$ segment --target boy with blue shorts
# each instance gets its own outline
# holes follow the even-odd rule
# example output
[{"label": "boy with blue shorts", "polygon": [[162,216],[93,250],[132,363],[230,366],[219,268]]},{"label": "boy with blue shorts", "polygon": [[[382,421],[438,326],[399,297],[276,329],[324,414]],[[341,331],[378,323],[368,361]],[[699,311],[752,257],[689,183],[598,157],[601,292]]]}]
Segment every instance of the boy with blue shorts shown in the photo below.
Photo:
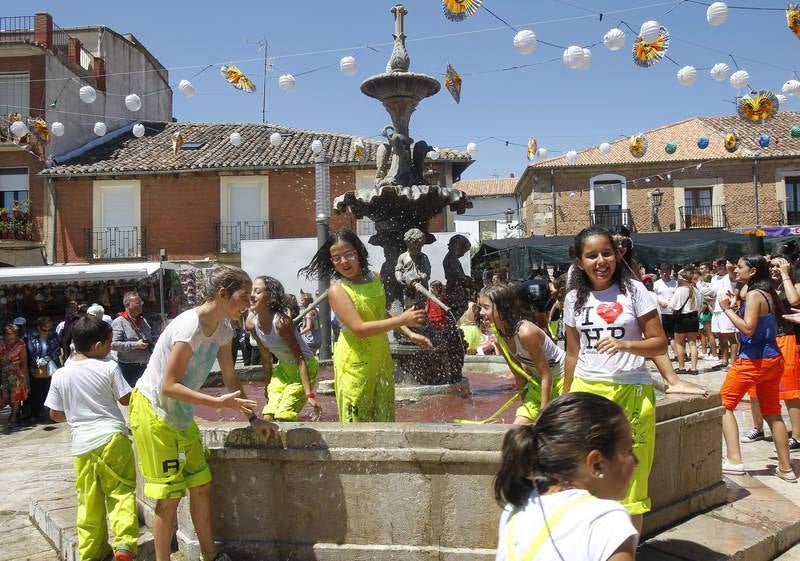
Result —
[{"label": "boy with blue shorts", "polygon": [[[86,315],[76,320],[70,329],[76,352],[68,364],[54,373],[45,405],[50,408],[50,417],[57,422],[68,422],[72,437],[72,452],[78,498],[77,524],[79,561],[103,561],[113,551],[115,561],[131,561],[136,555],[139,527],[136,511],[135,484],[136,480],[134,457],[124,418],[117,404],[127,405],[131,391],[116,362],[104,359],[111,350],[112,331],[109,324],[93,316]],[[108,542],[109,525],[113,535],[112,546]]]}]

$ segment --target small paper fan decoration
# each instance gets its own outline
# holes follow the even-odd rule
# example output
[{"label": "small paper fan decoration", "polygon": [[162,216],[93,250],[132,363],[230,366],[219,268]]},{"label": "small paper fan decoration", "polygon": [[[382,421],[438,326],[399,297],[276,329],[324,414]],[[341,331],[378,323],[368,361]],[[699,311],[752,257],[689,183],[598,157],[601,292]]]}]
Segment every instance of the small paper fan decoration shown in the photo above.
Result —
[{"label": "small paper fan decoration", "polygon": [[736,130],[732,129],[725,133],[724,140],[724,146],[727,151],[731,153],[735,152],[738,148],[739,144],[739,136]]},{"label": "small paper fan decoration", "polygon": [[47,122],[42,118],[30,118],[29,121],[29,125],[35,137],[41,142],[45,144],[49,143],[50,137],[50,132],[48,128]]},{"label": "small paper fan decoration", "polygon": [[767,90],[763,90],[758,92],[753,92],[738,99],[737,104],[737,112],[740,118],[748,122],[758,124],[762,124],[768,121],[778,113],[780,104],[776,96],[773,92]]},{"label": "small paper fan decoration", "polygon": [[480,6],[482,0],[442,0],[443,11],[446,18],[451,21],[458,22],[474,15]]},{"label": "small paper fan decoration", "polygon": [[535,138],[531,137],[528,141],[527,146],[527,157],[530,162],[535,158],[537,154],[538,144]]},{"label": "small paper fan decoration", "polygon": [[184,138],[180,130],[179,130],[171,135],[171,140],[173,151],[175,155],[180,151],[184,143]]},{"label": "small paper fan decoration", "polygon": [[800,39],[800,3],[790,3],[786,9],[787,23],[789,29]]},{"label": "small paper fan decoration", "polygon": [[252,81],[236,66],[231,66],[223,65],[220,69],[221,73],[232,86],[247,93],[252,93],[256,91],[256,88]]},{"label": "small paper fan decoration", "polygon": [[462,86],[462,79],[455,69],[448,63],[445,76],[445,86],[457,104],[460,103],[461,90]]},{"label": "small paper fan decoration", "polygon": [[364,159],[365,153],[365,148],[363,140],[361,137],[355,139],[353,143],[353,153],[355,160],[360,162]]},{"label": "small paper fan decoration", "polygon": [[646,154],[648,147],[648,143],[647,138],[641,133],[630,137],[629,144],[629,150],[632,156],[636,158],[641,158]]},{"label": "small paper fan decoration", "polygon": [[649,67],[655,65],[663,59],[670,45],[670,34],[666,27],[660,26],[660,36],[654,41],[649,43],[644,41],[641,36],[637,36],[634,43],[632,51],[634,62],[641,67]]}]

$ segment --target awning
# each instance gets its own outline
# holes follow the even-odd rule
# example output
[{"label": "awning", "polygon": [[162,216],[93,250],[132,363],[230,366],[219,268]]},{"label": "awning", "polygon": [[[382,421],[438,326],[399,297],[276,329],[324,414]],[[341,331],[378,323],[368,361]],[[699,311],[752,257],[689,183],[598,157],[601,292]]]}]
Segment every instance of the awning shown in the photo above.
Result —
[{"label": "awning", "polygon": [[0,285],[28,284],[32,283],[43,284],[54,284],[79,281],[130,280],[143,279],[157,272],[162,264],[156,262],[132,262],[124,263],[85,265],[63,265],[28,267],[12,267],[0,268]]}]

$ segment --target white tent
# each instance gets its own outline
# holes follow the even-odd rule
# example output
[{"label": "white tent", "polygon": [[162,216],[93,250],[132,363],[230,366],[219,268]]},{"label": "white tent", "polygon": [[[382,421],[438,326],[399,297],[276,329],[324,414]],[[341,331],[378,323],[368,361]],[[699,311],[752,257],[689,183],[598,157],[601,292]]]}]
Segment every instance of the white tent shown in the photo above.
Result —
[{"label": "white tent", "polygon": [[67,282],[142,279],[157,273],[161,267],[161,262],[130,262],[126,263],[40,266],[30,267],[14,267],[0,268],[0,285],[28,284],[32,283],[43,284],[54,284]]}]

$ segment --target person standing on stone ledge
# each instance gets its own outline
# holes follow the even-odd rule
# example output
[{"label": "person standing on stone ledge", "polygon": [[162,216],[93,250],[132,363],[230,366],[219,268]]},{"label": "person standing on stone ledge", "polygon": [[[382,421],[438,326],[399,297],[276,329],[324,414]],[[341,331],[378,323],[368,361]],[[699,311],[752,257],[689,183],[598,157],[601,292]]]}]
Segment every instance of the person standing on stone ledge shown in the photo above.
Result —
[{"label": "person standing on stone ledge", "polygon": [[154,342],[153,330],[143,315],[143,301],[136,291],[127,291],[123,297],[123,305],[125,309],[112,322],[113,337],[112,342],[112,351],[117,352],[117,361],[125,379],[132,388],[144,372],[151,355]]}]

